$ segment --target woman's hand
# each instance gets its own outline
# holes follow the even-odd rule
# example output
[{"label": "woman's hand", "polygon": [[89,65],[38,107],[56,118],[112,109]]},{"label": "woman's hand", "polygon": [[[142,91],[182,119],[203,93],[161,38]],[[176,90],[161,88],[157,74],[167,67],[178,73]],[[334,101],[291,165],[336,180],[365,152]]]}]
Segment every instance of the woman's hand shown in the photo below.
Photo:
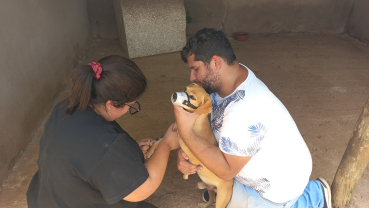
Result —
[{"label": "woman's hand", "polygon": [[177,132],[173,130],[174,123],[172,123],[167,130],[164,136],[163,137],[163,141],[167,143],[171,149],[172,150],[180,148],[179,143]]},{"label": "woman's hand", "polygon": [[145,156],[148,150],[151,145],[149,147],[148,143],[152,141],[154,139],[148,138],[139,140],[135,141],[139,144],[139,146],[141,149],[144,155]]},{"label": "woman's hand", "polygon": [[202,166],[200,165],[196,165],[192,164],[188,161],[188,157],[184,152],[182,149],[178,149],[177,162],[177,166],[178,170],[184,174],[189,175],[194,174],[202,169]]}]

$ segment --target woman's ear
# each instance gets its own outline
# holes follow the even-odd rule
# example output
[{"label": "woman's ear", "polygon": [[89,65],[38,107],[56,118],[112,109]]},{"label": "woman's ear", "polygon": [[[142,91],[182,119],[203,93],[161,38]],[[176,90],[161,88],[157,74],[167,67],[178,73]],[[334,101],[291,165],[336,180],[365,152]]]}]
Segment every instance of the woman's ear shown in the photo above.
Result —
[{"label": "woman's ear", "polygon": [[113,101],[109,100],[108,100],[105,105],[106,110],[113,110],[111,109],[115,108],[113,104]]},{"label": "woman's ear", "polygon": [[203,104],[197,108],[194,112],[200,114],[207,114],[211,113],[212,109],[212,105],[211,101],[210,96],[204,96],[203,99]]}]

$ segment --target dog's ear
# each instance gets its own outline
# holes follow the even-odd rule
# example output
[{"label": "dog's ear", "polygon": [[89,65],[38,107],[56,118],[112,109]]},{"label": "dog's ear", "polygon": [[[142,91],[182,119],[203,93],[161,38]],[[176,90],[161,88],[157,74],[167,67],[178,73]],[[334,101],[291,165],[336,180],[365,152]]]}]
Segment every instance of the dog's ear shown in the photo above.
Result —
[{"label": "dog's ear", "polygon": [[200,114],[207,114],[211,113],[212,109],[212,105],[211,101],[210,96],[206,95],[208,96],[204,96],[203,100],[203,104],[197,108],[194,112]]}]

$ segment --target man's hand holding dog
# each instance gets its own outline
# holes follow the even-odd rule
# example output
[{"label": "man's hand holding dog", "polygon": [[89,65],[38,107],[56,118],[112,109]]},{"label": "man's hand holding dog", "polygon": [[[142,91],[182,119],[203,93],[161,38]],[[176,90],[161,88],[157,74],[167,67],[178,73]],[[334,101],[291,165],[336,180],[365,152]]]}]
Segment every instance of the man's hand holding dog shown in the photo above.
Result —
[{"label": "man's hand holding dog", "polygon": [[199,116],[199,114],[195,113],[191,113],[186,111],[181,107],[176,105],[172,105],[174,106],[174,114],[176,119],[176,123],[179,128],[178,127],[178,132],[179,130],[180,134],[185,133],[192,132],[192,129],[196,120]]},{"label": "man's hand holding dog", "polygon": [[177,166],[178,170],[184,174],[185,174],[189,175],[194,174],[202,169],[202,166],[200,165],[196,165],[192,164],[188,161],[188,157],[184,152],[182,149],[178,149],[177,162]]}]

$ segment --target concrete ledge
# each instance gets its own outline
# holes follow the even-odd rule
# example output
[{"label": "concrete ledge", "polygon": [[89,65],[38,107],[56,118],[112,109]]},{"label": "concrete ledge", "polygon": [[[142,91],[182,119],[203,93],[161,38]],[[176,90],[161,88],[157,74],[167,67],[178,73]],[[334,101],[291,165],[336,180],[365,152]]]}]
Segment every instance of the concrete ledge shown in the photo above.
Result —
[{"label": "concrete ledge", "polygon": [[120,41],[122,46],[130,58],[140,57],[179,51],[183,48],[186,42],[186,17],[184,5],[182,0],[115,0],[114,2]]}]

